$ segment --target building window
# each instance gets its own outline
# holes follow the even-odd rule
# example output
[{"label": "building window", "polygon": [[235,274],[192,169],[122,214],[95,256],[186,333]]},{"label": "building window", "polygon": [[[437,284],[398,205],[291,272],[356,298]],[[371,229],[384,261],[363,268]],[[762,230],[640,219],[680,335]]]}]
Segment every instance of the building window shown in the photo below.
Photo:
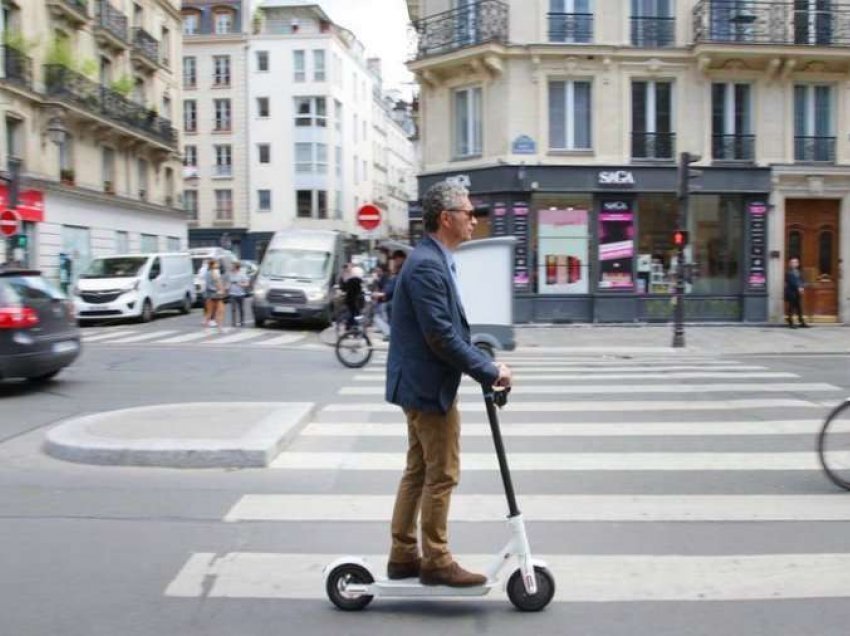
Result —
[{"label": "building window", "polygon": [[171,55],[171,39],[170,30],[166,27],[161,27],[160,48],[161,54],[160,58],[162,65],[168,68],[170,67]]},{"label": "building window", "polygon": [[323,97],[295,97],[295,107],[296,113],[295,122],[296,126],[300,127],[311,126],[326,127],[326,99]]},{"label": "building window", "polygon": [[[671,46],[675,41],[675,19],[673,15],[673,8],[671,0],[631,0],[631,42],[633,46],[647,48],[657,48]],[[740,0],[726,0],[720,3],[713,3],[711,9],[713,15],[719,11],[729,11],[729,8],[741,4]],[[737,24],[730,15],[727,24],[732,25]],[[735,9],[736,17],[739,11]]]},{"label": "building window", "polygon": [[754,157],[754,144],[755,138],[752,134],[751,111],[751,88],[749,84],[737,83],[713,83],[712,88],[712,156],[714,160],[745,160],[752,161]]},{"label": "building window", "polygon": [[478,87],[456,90],[454,94],[454,153],[456,157],[463,158],[481,155],[482,151],[482,89]]},{"label": "building window", "polygon": [[214,145],[215,167],[215,171],[214,176],[219,177],[232,177],[232,147],[228,144],[223,144],[221,145]]},{"label": "building window", "polygon": [[149,187],[148,183],[149,173],[149,165],[147,160],[143,159],[138,159],[137,162],[138,188],[138,197],[142,200],[147,200],[149,196]]},{"label": "building window", "polygon": [[271,190],[265,189],[261,189],[257,191],[258,195],[258,211],[271,211]]},{"label": "building window", "polygon": [[358,143],[358,138],[359,122],[358,117],[355,112],[353,115],[353,140],[355,144]]},{"label": "building window", "polygon": [[835,162],[835,137],[833,119],[833,91],[830,85],[794,85],[794,157],[795,161],[812,162]]},{"label": "building window", "polygon": [[257,145],[258,151],[258,160],[260,164],[270,164],[270,153],[271,149],[270,144],[266,143],[261,143]]},{"label": "building window", "polygon": [[[143,234],[141,236],[141,249],[142,253],[155,253],[159,252],[159,238],[157,235]],[[159,266],[158,259],[155,259],[152,268],[156,267],[158,270]]]},{"label": "building window", "polygon": [[343,164],[342,147],[338,145],[335,148],[335,174],[337,178],[341,179],[343,175]]},{"label": "building window", "polygon": [[162,116],[170,121],[172,118],[172,102],[170,96],[166,95],[163,95],[162,102]]},{"label": "building window", "polygon": [[183,59],[183,85],[184,89],[192,89],[196,87],[197,83],[197,59],[193,56],[185,56]]},{"label": "building window", "polygon": [[193,145],[185,145],[184,148],[183,158],[184,174],[184,178],[193,178],[198,176],[197,168],[198,164],[197,146]]},{"label": "building window", "polygon": [[334,216],[334,220],[341,220],[343,217],[343,198],[341,190],[336,190],[335,193]]},{"label": "building window", "polygon": [[298,190],[296,193],[296,210],[298,218],[313,218],[312,209],[313,191],[309,190]]},{"label": "building window", "polygon": [[794,44],[801,44],[827,46],[832,45],[833,26],[838,26],[838,12],[845,7],[829,7],[837,3],[826,0],[797,0],[794,4]]},{"label": "building window", "polygon": [[343,104],[338,100],[334,100],[334,109],[335,129],[337,133],[342,134],[343,130]]},{"label": "building window", "polygon": [[233,207],[232,190],[228,189],[214,189],[215,209],[215,219],[221,221],[228,221],[233,219]]},{"label": "building window", "polygon": [[129,253],[129,236],[128,232],[124,231],[116,231],[115,236],[115,254],[125,254]]},{"label": "building window", "polygon": [[184,208],[188,220],[198,220],[198,190],[185,190],[183,194]]},{"label": "building window", "polygon": [[256,51],[257,72],[265,72],[269,71],[269,56],[268,51]]},{"label": "building window", "polygon": [[174,253],[181,251],[181,242],[179,237],[166,236],[167,251]]},{"label": "building window", "polygon": [[643,159],[664,159],[669,160],[674,157],[675,136],[672,131],[673,93],[671,82],[657,81],[632,81],[632,157]]},{"label": "building window", "polygon": [[296,190],[296,213],[298,218],[311,218],[326,219],[328,214],[327,201],[327,192],[323,190]]},{"label": "building window", "polygon": [[116,189],[115,178],[115,150],[109,147],[102,147],[102,165],[101,169],[103,182],[103,188],[106,193],[115,193]]},{"label": "building window", "polygon": [[550,0],[549,4],[548,25],[550,42],[579,43],[590,43],[593,39],[593,23],[592,0]]},{"label": "building window", "polygon": [[327,145],[323,143],[295,143],[295,172],[299,174],[327,174]]},{"label": "building window", "polygon": [[231,130],[231,99],[214,99],[214,115],[215,119],[214,126],[214,131],[227,132]]},{"label": "building window", "polygon": [[70,134],[66,134],[59,146],[60,180],[69,180],[73,183],[75,178],[74,147],[74,139]]},{"label": "building window", "polygon": [[591,150],[591,131],[592,127],[591,114],[591,83],[587,81],[555,81],[549,83],[549,145],[551,150]]},{"label": "building window", "polygon": [[313,65],[314,81],[319,82],[324,82],[326,79],[325,56],[325,51],[320,49],[313,51]]},{"label": "building window", "polygon": [[217,55],[213,57],[213,67],[214,71],[213,82],[214,86],[221,87],[225,87],[230,85],[230,55]]},{"label": "building window", "polygon": [[194,100],[184,100],[183,107],[184,132],[193,133],[197,131],[197,102]]},{"label": "building window", "polygon": [[293,50],[294,76],[294,82],[304,82],[306,79],[306,64],[305,51],[301,50]]},{"label": "building window", "polygon": [[194,11],[183,14],[182,18],[183,30],[183,35],[196,35],[199,31],[200,17],[198,13]]},{"label": "building window", "polygon": [[214,28],[216,34],[228,34],[234,32],[234,15],[232,11],[228,10],[217,10],[214,15]]},{"label": "building window", "polygon": [[257,97],[257,111],[259,117],[265,118],[270,116],[270,102],[268,97]]}]

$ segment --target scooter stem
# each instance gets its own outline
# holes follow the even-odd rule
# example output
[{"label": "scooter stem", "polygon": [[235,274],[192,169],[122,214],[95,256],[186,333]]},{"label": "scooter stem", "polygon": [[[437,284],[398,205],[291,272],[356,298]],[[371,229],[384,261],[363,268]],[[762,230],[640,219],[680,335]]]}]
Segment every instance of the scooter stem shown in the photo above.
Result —
[{"label": "scooter stem", "polygon": [[499,424],[497,411],[495,403],[494,388],[482,385],[486,409],[496,452],[499,464],[500,472],[503,483],[508,505],[509,514],[509,518],[513,518],[519,516],[520,512],[517,505],[515,494]]}]

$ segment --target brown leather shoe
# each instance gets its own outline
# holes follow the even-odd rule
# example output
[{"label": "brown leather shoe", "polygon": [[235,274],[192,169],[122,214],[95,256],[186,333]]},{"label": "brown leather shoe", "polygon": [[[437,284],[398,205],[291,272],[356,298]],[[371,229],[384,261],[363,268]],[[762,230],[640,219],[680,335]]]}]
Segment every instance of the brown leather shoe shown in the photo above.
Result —
[{"label": "brown leather shoe", "polygon": [[420,571],[420,560],[416,559],[415,561],[405,562],[395,562],[389,561],[387,565],[387,577],[391,580],[396,580],[419,577]]},{"label": "brown leather shoe", "polygon": [[465,571],[457,562],[453,562],[449,565],[442,568],[429,569],[421,568],[419,576],[420,583],[431,586],[438,585],[443,585],[451,587],[471,587],[486,584],[486,576]]}]

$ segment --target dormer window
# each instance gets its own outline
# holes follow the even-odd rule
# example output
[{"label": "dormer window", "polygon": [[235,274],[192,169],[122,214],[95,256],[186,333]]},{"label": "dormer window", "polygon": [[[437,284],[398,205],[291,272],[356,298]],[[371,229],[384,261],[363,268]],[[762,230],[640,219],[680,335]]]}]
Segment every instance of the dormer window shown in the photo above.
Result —
[{"label": "dormer window", "polygon": [[229,9],[222,8],[214,10],[214,26],[216,34],[228,34],[234,32],[235,15],[233,11]]},{"label": "dormer window", "polygon": [[183,35],[195,35],[199,33],[200,17],[200,12],[192,10],[183,12],[182,16],[183,26]]}]

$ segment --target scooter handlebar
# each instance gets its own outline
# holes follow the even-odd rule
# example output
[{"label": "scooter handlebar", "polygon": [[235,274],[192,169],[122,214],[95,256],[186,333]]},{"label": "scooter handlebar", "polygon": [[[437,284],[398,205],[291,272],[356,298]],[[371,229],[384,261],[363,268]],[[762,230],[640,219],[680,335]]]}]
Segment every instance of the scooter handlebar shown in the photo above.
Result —
[{"label": "scooter handlebar", "polygon": [[495,406],[502,408],[507,404],[508,398],[511,388],[510,386],[504,387],[490,386],[482,385],[485,400],[493,402]]}]

